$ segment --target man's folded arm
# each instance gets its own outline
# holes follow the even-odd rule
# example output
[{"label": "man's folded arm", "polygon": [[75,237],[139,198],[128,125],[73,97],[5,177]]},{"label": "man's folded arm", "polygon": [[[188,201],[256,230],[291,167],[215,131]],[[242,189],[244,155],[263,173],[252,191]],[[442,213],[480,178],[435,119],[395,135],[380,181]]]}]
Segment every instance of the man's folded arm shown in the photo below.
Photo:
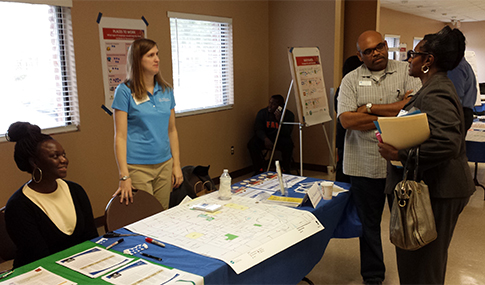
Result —
[{"label": "man's folded arm", "polygon": [[360,131],[365,130],[371,130],[376,128],[373,121],[378,120],[376,115],[360,112],[343,112],[339,117],[340,121],[342,125],[345,129],[358,130]]}]

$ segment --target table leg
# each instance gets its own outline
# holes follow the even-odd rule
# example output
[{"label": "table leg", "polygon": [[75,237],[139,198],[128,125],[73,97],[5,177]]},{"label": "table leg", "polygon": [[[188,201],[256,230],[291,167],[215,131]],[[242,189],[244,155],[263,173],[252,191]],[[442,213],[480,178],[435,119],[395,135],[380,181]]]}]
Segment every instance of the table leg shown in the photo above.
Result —
[{"label": "table leg", "polygon": [[[477,176],[478,166],[478,162],[475,162],[474,180],[475,187],[476,186],[478,186],[483,188],[485,192],[485,187],[478,182]],[[484,196],[484,201],[485,199],[485,194]]]}]

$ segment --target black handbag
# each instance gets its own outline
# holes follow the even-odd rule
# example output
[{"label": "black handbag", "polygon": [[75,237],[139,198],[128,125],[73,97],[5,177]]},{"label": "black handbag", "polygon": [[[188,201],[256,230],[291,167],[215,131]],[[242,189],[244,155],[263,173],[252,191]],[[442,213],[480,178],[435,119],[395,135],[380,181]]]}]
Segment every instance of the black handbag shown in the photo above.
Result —
[{"label": "black handbag", "polygon": [[[418,182],[419,147],[415,149],[410,149],[407,161],[404,169],[403,180],[397,184],[394,190],[394,198],[391,211],[390,224],[390,239],[393,244],[398,247],[407,250],[416,250],[428,244],[437,238],[436,226],[430,200],[428,186],[422,181]],[[416,155],[414,171],[414,180],[408,180],[409,164],[414,153]]]}]

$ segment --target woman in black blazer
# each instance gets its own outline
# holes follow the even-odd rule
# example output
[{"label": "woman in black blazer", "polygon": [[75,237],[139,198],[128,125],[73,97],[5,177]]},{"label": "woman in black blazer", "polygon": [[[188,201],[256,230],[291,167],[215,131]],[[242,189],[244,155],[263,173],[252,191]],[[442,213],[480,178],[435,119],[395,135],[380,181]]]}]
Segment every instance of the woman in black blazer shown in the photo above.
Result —
[{"label": "woman in black blazer", "polygon": [[[438,234],[437,239],[424,247],[414,251],[409,251],[396,248],[399,275],[401,284],[444,284],[445,277],[448,249],[458,217],[468,202],[475,189],[470,170],[467,161],[465,146],[465,140],[466,132],[462,107],[453,84],[447,77],[447,71],[456,67],[464,55],[465,45],[465,36],[457,29],[452,29],[447,26],[437,33],[426,35],[422,41],[418,44],[408,60],[410,64],[409,75],[421,78],[423,86],[409,102],[405,105],[404,110],[409,110],[414,107],[427,114],[430,130],[430,138],[419,146],[419,177],[428,185]],[[398,160],[405,164],[409,149],[398,150],[386,143],[379,143],[379,150],[381,155],[388,160]],[[388,163],[388,175],[386,185],[386,193],[391,194],[395,186],[403,177],[402,168],[397,168]]]}]

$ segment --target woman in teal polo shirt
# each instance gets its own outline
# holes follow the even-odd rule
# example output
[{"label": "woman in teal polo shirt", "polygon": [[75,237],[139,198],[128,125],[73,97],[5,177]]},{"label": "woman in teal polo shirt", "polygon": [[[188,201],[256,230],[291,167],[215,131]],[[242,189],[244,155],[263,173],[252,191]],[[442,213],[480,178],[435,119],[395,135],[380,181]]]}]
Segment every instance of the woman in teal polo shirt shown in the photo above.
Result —
[{"label": "woman in teal polo shirt", "polygon": [[127,79],[117,87],[113,103],[115,128],[115,151],[119,172],[119,187],[113,196],[120,194],[120,203],[133,201],[132,189],[144,190],[152,194],[160,201],[164,208],[168,209],[170,194],[172,187],[177,187],[184,181],[180,165],[178,133],[175,124],[175,103],[172,88],[162,79],[159,69],[158,47],[154,41],[147,39],[138,39],[133,42],[128,50],[127,63]]}]

